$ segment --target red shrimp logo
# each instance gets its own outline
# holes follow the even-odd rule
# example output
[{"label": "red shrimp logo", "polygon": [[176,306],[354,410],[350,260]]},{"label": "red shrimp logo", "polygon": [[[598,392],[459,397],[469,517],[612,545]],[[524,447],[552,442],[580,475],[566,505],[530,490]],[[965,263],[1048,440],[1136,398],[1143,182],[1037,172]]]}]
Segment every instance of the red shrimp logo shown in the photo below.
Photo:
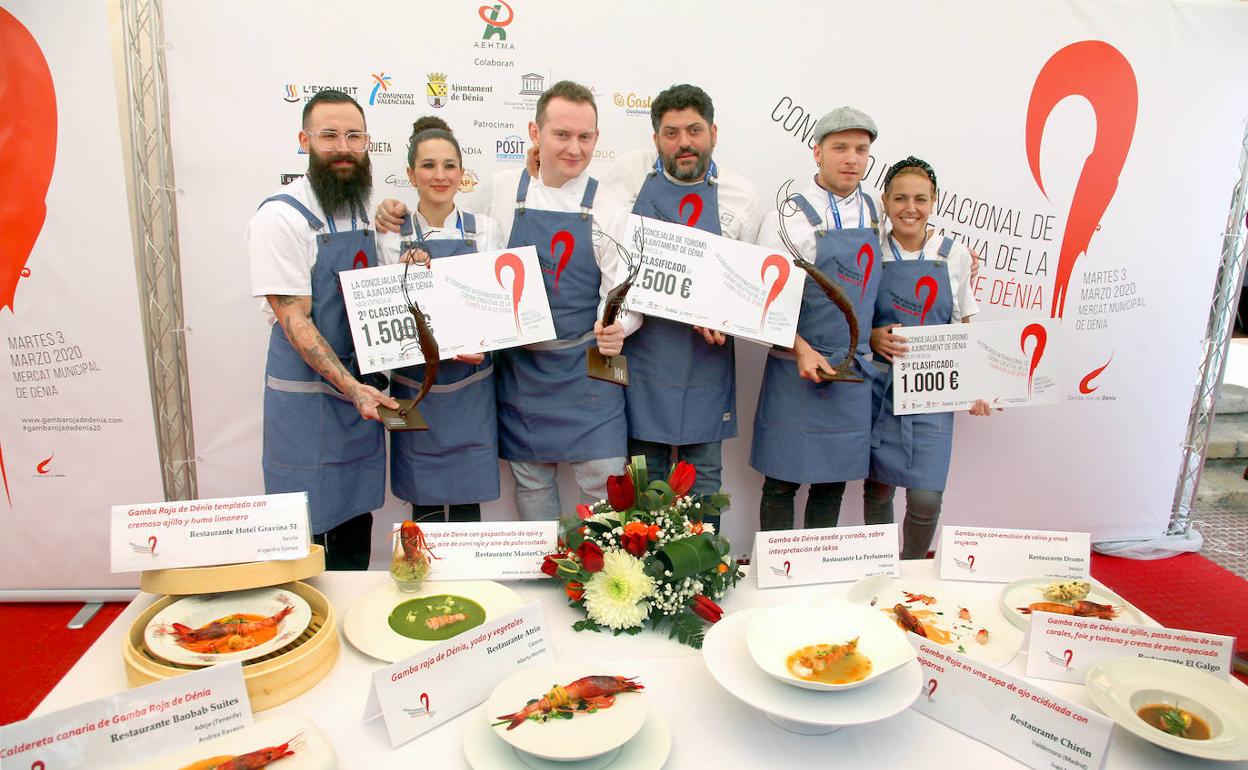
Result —
[{"label": "red shrimp logo", "polygon": [[45,475],[49,473],[49,467],[51,462],[54,457],[54,453],[36,465],[36,472],[40,475]]},{"label": "red shrimp logo", "polygon": [[704,205],[701,196],[696,193],[689,193],[682,198],[678,206],[678,216],[685,217],[685,210],[687,204],[692,211],[686,219],[685,224],[690,227],[696,227],[702,213]]},{"label": "red shrimp logo", "polygon": [[516,332],[520,334],[520,326],[518,312],[518,308],[524,289],[524,267],[519,257],[511,252],[500,255],[495,262],[495,270],[496,280],[501,288],[507,288],[504,284],[502,278],[502,271],[504,267],[510,267],[512,271],[511,295]]},{"label": "red shrimp logo", "polygon": [[369,266],[369,262],[367,254],[363,250],[359,250],[355,256],[353,262],[353,269],[365,268]]},{"label": "red shrimp logo", "polygon": [[1081,379],[1078,388],[1080,393],[1086,395],[1090,394],[1096,391],[1099,386],[1093,386],[1092,383],[1096,378],[1108,368],[1113,359],[1113,354],[1111,353],[1110,359],[1103,365],[1091,371]]},{"label": "red shrimp logo", "polygon": [[21,149],[6,156],[4,173],[0,178],[0,257],[0,307],[15,310],[15,295],[19,279],[31,275],[26,265],[45,220],[47,211],[45,199],[55,164],[57,129],[57,109],[54,85],[47,63],[34,36],[10,13],[0,7],[0,103],[6,106],[6,117],[0,124],[0,146]]},{"label": "red shrimp logo", "polygon": [[777,271],[776,277],[772,283],[767,295],[760,320],[759,330],[762,330],[770,306],[782,291],[789,277],[790,269],[788,260],[776,253],[765,258],[760,271],[760,279],[765,285],[767,272],[769,267],[775,267]]},{"label": "red shrimp logo", "polygon": [[1035,371],[1044,353],[1047,341],[1047,332],[1044,326],[1038,323],[1033,323],[1025,327],[1020,338],[1020,351],[1026,354],[1026,344],[1028,339],[1035,339],[1035,345],[1031,353],[1028,374],[1028,396],[1032,395],[1032,385]]},{"label": "red shrimp logo", "polygon": [[158,541],[157,537],[154,535],[148,538],[148,542],[150,549],[150,553],[154,555]]},{"label": "red shrimp logo", "polygon": [[426,714],[430,713],[430,699],[427,693],[422,692],[420,696],[420,700],[424,708]]},{"label": "red shrimp logo", "polygon": [[[555,277],[553,291],[557,292],[559,279],[562,272],[566,267],[575,248],[575,238],[568,230],[561,230],[552,235],[550,250],[552,258],[557,259],[557,266],[553,273]],[[558,252],[557,246],[563,246],[562,253]],[[551,274],[550,270],[543,271]]]},{"label": "red shrimp logo", "polygon": [[917,280],[915,286],[915,298],[920,299],[921,290],[926,289],[923,293],[922,302],[923,304],[920,316],[920,325],[924,325],[926,316],[935,303],[939,291],[939,287],[935,278],[930,275],[924,275]]},{"label": "red shrimp logo", "polygon": [[[874,252],[870,244],[864,242],[857,253],[856,261],[859,268],[863,271],[862,286],[860,294],[860,300],[865,296],[865,289],[869,282],[873,267],[874,259]],[[862,263],[865,254],[867,260],[866,265],[864,270]]]},{"label": "red shrimp logo", "polygon": [[1058,103],[1070,96],[1082,96],[1092,105],[1096,118],[1096,133],[1093,148],[1082,168],[1070,206],[1054,278],[1051,317],[1061,319],[1075,262],[1086,253],[1090,240],[1115,192],[1132,140],[1137,117],[1138,91],[1134,73],[1128,61],[1116,48],[1102,41],[1086,40],[1061,48],[1045,64],[1037,76],[1029,101],[1025,129],[1026,153],[1033,178],[1043,194],[1048,197],[1040,172],[1039,157],[1041,142],[1048,118]]},{"label": "red shrimp logo", "polygon": [[933,702],[933,697],[938,687],[938,680],[934,678],[930,678],[924,691],[929,702]]}]

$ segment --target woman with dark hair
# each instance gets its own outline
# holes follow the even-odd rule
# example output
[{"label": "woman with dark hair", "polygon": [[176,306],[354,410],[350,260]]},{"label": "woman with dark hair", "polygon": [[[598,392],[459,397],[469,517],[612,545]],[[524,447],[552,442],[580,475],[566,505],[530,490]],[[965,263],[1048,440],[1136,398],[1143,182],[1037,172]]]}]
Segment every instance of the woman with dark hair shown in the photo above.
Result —
[{"label": "woman with dark hair", "polygon": [[[480,503],[499,497],[498,450],[493,360],[489,354],[461,355],[440,364],[437,381],[419,407],[430,430],[391,432],[391,486],[394,494],[412,504],[414,520],[440,520],[449,505],[449,521],[480,521]],[[454,201],[464,175],[460,147],[448,125],[437,117],[423,117],[415,122],[409,143],[407,177],[420,198],[416,207],[405,216],[401,234],[378,233],[382,261],[392,264],[401,261],[424,265],[440,258],[497,250],[503,247],[499,226],[491,218],[459,210]],[[395,370],[392,376],[392,395],[396,398],[413,398],[419,390],[425,373],[422,365]],[[421,245],[401,254],[403,241],[416,241]]]},{"label": "woman with dark hair", "polygon": [[[901,553],[903,559],[925,558],[933,539],[940,514],[952,450],[953,413],[894,415],[892,361],[907,352],[906,339],[893,331],[897,326],[966,323],[979,309],[973,293],[973,257],[966,247],[948,237],[936,238],[927,226],[937,192],[935,171],[926,162],[912,156],[895,164],[885,175],[883,196],[885,247],[881,281],[875,307],[871,346],[883,375],[875,379],[873,394],[875,420],[872,435],[870,474],[864,485],[864,517],[867,525],[893,522],[893,498],[898,485],[906,488],[906,506]],[[911,312],[921,284],[936,285],[925,294],[935,297],[926,313]],[[986,416],[991,413],[990,404],[980,399],[970,408],[971,415]]]}]

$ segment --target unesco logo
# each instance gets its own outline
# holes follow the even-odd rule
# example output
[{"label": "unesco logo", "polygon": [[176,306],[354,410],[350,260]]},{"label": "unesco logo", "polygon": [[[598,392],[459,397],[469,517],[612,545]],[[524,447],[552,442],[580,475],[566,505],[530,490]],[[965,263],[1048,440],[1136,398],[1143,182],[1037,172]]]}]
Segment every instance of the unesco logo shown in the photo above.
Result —
[{"label": "unesco logo", "polygon": [[523,161],[525,157],[526,145],[525,141],[521,136],[512,134],[496,141],[496,159],[504,161]]}]

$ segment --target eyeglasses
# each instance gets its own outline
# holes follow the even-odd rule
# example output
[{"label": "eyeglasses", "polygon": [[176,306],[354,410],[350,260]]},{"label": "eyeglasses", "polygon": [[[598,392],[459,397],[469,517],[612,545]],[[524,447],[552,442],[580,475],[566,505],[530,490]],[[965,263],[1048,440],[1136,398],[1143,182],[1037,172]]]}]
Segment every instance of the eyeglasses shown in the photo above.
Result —
[{"label": "eyeglasses", "polygon": [[335,150],[339,148],[344,138],[348,150],[355,152],[362,152],[367,150],[369,142],[369,133],[362,131],[354,131],[342,132],[331,129],[326,129],[314,132],[307,132],[317,150],[324,152]]}]

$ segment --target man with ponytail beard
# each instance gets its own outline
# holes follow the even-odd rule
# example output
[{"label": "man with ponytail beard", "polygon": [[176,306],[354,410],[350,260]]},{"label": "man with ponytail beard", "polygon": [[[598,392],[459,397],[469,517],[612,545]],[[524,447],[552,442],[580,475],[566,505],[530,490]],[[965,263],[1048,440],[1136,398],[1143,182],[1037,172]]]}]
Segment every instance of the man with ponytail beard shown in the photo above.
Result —
[{"label": "man with ponytail beard", "polygon": [[388,385],[380,375],[362,376],[356,363],[338,272],[377,265],[375,244],[367,213],[371,174],[365,118],[360,105],[344,92],[329,90],[318,92],[304,107],[300,146],[309,156],[308,174],[263,201],[249,224],[246,235],[253,295],[264,298],[271,326],[265,381],[263,463],[266,494],[306,491],[314,540],[325,547],[327,569],[367,569],[371,547],[372,511],[384,503],[385,442],[376,407],[398,408],[397,402],[381,391]]}]

